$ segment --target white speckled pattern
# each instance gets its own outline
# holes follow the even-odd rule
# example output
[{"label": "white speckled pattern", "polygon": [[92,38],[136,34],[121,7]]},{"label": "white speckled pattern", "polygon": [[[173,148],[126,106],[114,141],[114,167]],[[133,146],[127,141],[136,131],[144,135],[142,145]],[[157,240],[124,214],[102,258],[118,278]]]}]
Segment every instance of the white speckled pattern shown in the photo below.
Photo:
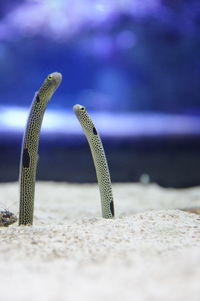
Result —
[{"label": "white speckled pattern", "polygon": [[102,215],[105,218],[114,218],[114,203],[113,198],[112,187],[109,170],[102,142],[94,124],[91,118],[86,110],[84,106],[78,104],[74,106],[74,112],[78,119],[84,131],[90,147],[96,171],[99,188],[101,197]]},{"label": "white speckled pattern", "polygon": [[22,146],[20,166],[20,173],[19,177],[20,187],[20,204],[19,221],[19,225],[32,225],[33,221],[34,203],[35,184],[37,163],[38,153],[38,149],[40,133],[43,117],[46,107],[53,94],[56,90],[61,82],[62,78],[61,74],[57,72],[54,72],[47,77],[40,88],[36,93],[32,103],[30,112],[27,124],[24,135]]}]

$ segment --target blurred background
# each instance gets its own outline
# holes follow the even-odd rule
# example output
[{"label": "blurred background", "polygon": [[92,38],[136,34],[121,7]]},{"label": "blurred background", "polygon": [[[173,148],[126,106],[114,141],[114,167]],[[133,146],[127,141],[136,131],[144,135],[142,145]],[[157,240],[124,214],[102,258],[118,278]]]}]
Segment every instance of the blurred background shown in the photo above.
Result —
[{"label": "blurred background", "polygon": [[35,92],[49,73],[56,71],[63,73],[63,81],[48,106],[43,123],[39,151],[40,157],[37,175],[38,180],[48,180],[78,182],[96,182],[96,176],[88,145],[81,128],[72,111],[73,104],[79,103],[86,106],[94,121],[103,141],[113,182],[155,182],[166,187],[188,187],[200,184],[200,103],[199,99],[200,57],[200,4],[198,0],[56,0],[8,0],[0,2],[0,182],[13,181],[18,180],[20,150],[23,133],[30,106]]}]

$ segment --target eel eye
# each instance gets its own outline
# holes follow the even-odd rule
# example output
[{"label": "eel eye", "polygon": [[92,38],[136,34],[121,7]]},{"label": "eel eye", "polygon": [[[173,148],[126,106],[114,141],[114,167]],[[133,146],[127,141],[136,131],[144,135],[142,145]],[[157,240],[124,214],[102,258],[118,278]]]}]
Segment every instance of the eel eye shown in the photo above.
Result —
[{"label": "eel eye", "polygon": [[85,107],[81,107],[80,111],[81,110],[83,113],[85,111]]},{"label": "eel eye", "polygon": [[48,80],[52,80],[53,76],[52,78],[52,75],[49,75],[48,78]]}]

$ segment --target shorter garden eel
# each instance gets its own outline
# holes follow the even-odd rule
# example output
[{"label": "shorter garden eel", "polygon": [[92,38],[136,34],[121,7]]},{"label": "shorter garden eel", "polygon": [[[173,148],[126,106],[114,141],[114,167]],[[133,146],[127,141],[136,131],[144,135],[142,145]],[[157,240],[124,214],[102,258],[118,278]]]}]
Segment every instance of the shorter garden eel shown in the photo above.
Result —
[{"label": "shorter garden eel", "polygon": [[17,216],[11,212],[7,210],[0,210],[0,227],[6,227],[16,222],[17,220]]},{"label": "shorter garden eel", "polygon": [[96,171],[97,178],[100,192],[102,213],[103,218],[114,218],[114,203],[113,198],[112,187],[109,170],[104,150],[102,142],[94,124],[85,107],[78,104],[73,107],[74,112],[80,123],[82,127],[88,141],[91,151]]},{"label": "shorter garden eel", "polygon": [[20,188],[20,195],[19,218],[19,225],[32,225],[33,223],[34,202],[35,186],[36,173],[38,157],[38,149],[40,133],[43,118],[45,110],[49,101],[61,82],[62,78],[61,74],[57,72],[49,74],[38,91],[35,94],[31,107],[25,131],[22,145],[20,165],[20,172],[19,176]]}]

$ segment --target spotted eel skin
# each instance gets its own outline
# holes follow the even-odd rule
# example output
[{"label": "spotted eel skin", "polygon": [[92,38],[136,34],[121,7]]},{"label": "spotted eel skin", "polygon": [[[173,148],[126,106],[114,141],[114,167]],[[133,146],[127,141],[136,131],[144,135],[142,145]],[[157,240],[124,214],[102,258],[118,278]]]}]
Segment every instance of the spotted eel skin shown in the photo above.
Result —
[{"label": "spotted eel skin", "polygon": [[78,104],[73,107],[74,112],[80,123],[82,127],[88,141],[91,151],[95,167],[99,188],[100,192],[102,213],[103,218],[114,218],[114,203],[113,198],[112,187],[109,170],[104,150],[100,137],[92,120],[89,115],[84,106]]},{"label": "spotted eel skin", "polygon": [[17,216],[11,212],[7,210],[0,210],[0,227],[6,227],[16,222],[17,220]]},{"label": "spotted eel skin", "polygon": [[61,82],[62,78],[61,74],[57,72],[49,74],[38,91],[35,94],[31,107],[25,131],[22,146],[20,165],[19,184],[20,182],[20,197],[19,220],[19,225],[32,225],[33,221],[34,204],[35,184],[37,164],[38,154],[38,150],[40,131],[42,123],[44,113],[47,105],[49,101]]}]

